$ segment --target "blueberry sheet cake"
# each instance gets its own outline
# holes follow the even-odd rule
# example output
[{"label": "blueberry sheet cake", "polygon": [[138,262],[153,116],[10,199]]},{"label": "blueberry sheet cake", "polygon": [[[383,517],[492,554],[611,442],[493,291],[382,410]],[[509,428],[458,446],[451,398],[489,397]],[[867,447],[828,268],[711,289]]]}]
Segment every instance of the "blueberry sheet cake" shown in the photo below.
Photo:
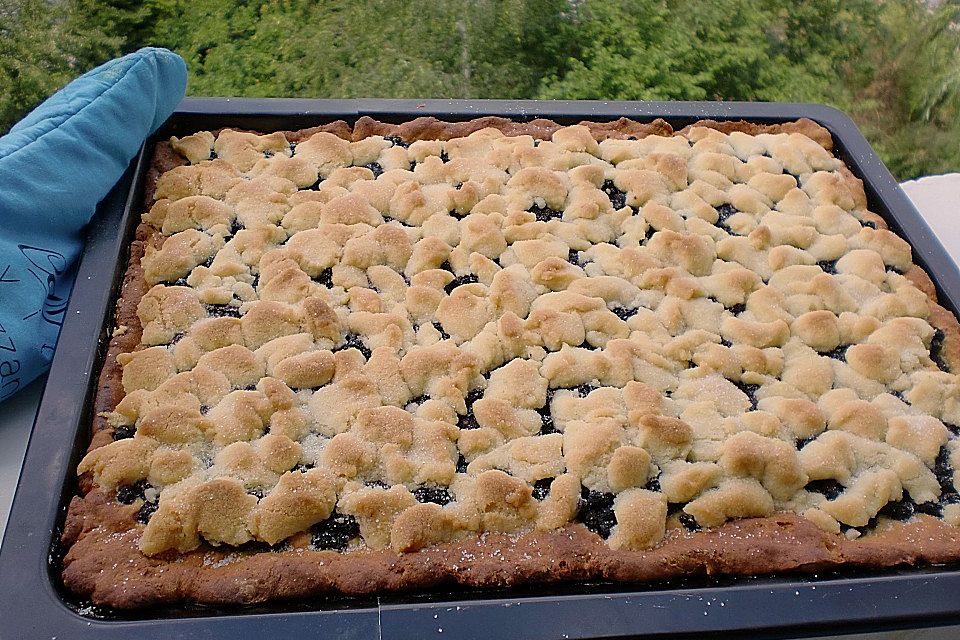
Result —
[{"label": "blueberry sheet cake", "polygon": [[158,144],[95,404],[92,444],[78,467],[80,494],[72,500],[63,533],[65,584],[97,604],[128,608],[175,602],[233,603],[459,585],[471,587],[565,580],[653,581],[694,574],[749,574],[945,562],[960,559],[960,427],[960,325],[937,301],[933,283],[912,260],[911,247],[868,209],[862,184],[833,153],[830,133],[808,119],[779,125],[702,121],[676,132],[665,121],[559,124],[487,118],[457,124],[422,118],[395,126],[365,118],[294,132],[206,131]]}]

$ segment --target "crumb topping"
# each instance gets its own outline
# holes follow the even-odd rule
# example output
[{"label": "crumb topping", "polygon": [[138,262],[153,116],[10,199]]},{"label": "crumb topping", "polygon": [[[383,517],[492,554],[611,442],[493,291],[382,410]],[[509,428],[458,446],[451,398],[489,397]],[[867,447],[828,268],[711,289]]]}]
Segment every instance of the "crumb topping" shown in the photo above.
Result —
[{"label": "crumb topping", "polygon": [[140,348],[118,356],[125,396],[108,416],[115,441],[89,452],[77,468],[124,504],[139,504],[142,553],[188,552],[200,545],[280,544],[305,531],[313,548],[346,551],[362,547],[407,552],[488,532],[517,533],[581,522],[614,549],[652,549],[671,529],[713,527],[732,519],[795,511],[825,531],[867,536],[882,518],[905,519],[923,512],[959,526],[960,402],[955,319],[935,304],[912,262],[910,247],[869,210],[859,181],[816,139],[795,131],[752,134],[694,126],[676,134],[603,139],[583,125],[558,128],[544,141],[487,127],[454,139],[409,141],[373,134],[352,142],[323,131],[292,144],[282,133],[202,132],[171,141],[188,163],[159,176],[153,205],[142,218],[160,232],[140,261],[148,290],[136,310],[143,328]]}]

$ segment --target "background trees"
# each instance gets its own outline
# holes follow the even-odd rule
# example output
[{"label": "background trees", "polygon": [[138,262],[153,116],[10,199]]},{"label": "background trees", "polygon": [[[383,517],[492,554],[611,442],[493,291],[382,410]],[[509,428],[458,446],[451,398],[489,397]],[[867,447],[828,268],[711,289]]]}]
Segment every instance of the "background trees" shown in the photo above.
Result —
[{"label": "background trees", "polygon": [[446,97],[759,100],[813,101],[836,105],[852,115],[899,179],[960,168],[960,10],[955,2],[928,3],[917,0],[562,0],[137,0],[0,0],[0,133],[71,78],[109,58],[149,44],[169,47],[184,56],[190,69],[189,93],[194,95]]}]

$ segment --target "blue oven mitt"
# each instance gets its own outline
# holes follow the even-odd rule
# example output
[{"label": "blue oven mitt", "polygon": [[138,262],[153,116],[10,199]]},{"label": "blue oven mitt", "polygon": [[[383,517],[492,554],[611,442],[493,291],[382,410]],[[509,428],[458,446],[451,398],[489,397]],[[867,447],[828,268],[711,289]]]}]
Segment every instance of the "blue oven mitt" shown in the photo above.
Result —
[{"label": "blue oven mitt", "polygon": [[148,48],[109,62],[81,76],[39,106],[0,139],[0,402],[49,368],[73,282],[74,265],[82,249],[82,231],[98,205],[121,176],[147,136],[164,122],[184,95],[186,84],[186,65],[180,57],[166,49]]}]

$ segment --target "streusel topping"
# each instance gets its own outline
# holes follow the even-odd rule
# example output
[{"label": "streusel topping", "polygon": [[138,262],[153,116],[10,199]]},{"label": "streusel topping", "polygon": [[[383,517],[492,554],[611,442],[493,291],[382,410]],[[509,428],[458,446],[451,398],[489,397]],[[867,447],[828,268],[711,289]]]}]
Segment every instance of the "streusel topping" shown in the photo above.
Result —
[{"label": "streusel topping", "polygon": [[153,206],[143,218],[163,236],[141,259],[149,291],[139,303],[143,348],[119,357],[125,396],[109,417],[116,441],[88,453],[78,468],[123,503],[141,502],[142,553],[188,552],[201,544],[279,543],[310,529],[314,547],[341,551],[363,547],[406,552],[488,531],[519,532],[581,522],[616,550],[656,547],[670,527],[713,527],[731,519],[795,511],[827,531],[862,536],[882,517],[905,519],[920,511],[960,526],[960,498],[953,470],[960,462],[960,399],[955,321],[932,302],[907,245],[868,209],[860,184],[828,150],[803,133],[750,134],[695,127],[674,135],[598,141],[585,126],[569,126],[542,141],[489,128],[447,141],[370,136],[352,143],[324,131],[292,145],[286,137],[225,130],[171,140],[189,163],[159,177]]}]

